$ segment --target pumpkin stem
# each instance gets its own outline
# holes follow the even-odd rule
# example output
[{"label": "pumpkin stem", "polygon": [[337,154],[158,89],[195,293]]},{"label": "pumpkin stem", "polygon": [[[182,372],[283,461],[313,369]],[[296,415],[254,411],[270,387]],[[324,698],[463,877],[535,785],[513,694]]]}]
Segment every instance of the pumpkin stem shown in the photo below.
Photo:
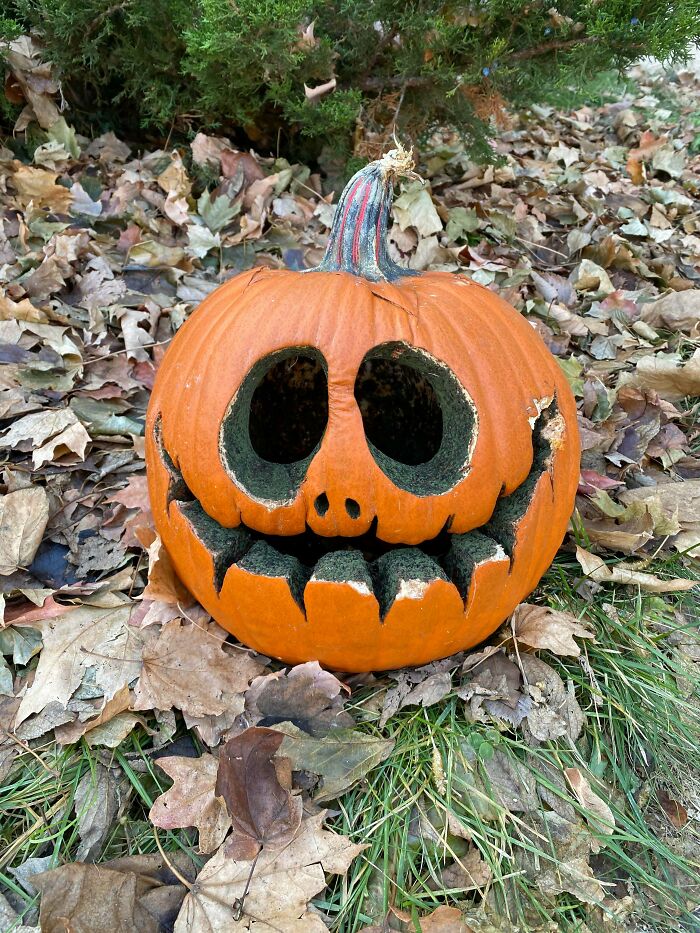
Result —
[{"label": "pumpkin stem", "polygon": [[352,177],[342,193],[336,211],[325,255],[317,267],[308,271],[333,271],[348,272],[371,281],[395,281],[403,277],[418,275],[416,271],[401,267],[391,259],[388,253],[386,239],[387,227],[393,196],[393,183],[401,177],[421,179],[414,171],[412,151],[406,151],[396,139],[397,148],[386,153],[381,159],[371,162]]}]

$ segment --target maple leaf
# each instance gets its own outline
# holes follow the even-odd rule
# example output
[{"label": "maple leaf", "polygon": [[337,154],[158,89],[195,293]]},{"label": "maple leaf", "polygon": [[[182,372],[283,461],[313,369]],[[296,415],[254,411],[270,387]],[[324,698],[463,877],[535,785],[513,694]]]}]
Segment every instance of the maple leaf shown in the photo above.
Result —
[{"label": "maple leaf", "polygon": [[594,634],[569,612],[553,609],[549,607],[529,604],[520,604],[513,612],[510,622],[516,641],[535,649],[547,649],[560,656],[579,657],[580,649],[573,637],[594,639]]},{"label": "maple leaf", "polygon": [[292,797],[288,788],[283,787],[278,778],[273,758],[285,736],[271,729],[252,727],[227,742],[221,751],[219,770],[216,783],[216,793],[224,799],[233,825],[234,835],[226,844],[226,855],[239,859],[254,859],[263,846],[276,847],[288,844],[294,837],[300,825],[302,802],[300,797]]},{"label": "maple leaf", "polygon": [[154,825],[166,829],[196,827],[199,832],[198,851],[205,854],[215,851],[222,843],[231,825],[225,802],[215,791],[219,761],[213,755],[206,753],[198,758],[176,756],[159,758],[158,764],[173,780],[173,786],[154,801],[148,816]]},{"label": "maple leaf", "polygon": [[215,716],[236,709],[241,712],[244,706],[243,695],[252,679],[261,673],[263,665],[253,659],[247,651],[227,649],[223,644],[227,634],[214,623],[204,626],[183,623],[181,619],[174,619],[162,627],[159,633],[146,644],[143,651],[143,664],[135,692],[134,710],[178,708],[191,717]]},{"label": "maple leaf", "polygon": [[331,673],[323,670],[316,660],[295,666],[288,672],[274,672],[258,678],[252,683],[245,700],[247,722],[268,726],[289,721],[312,736],[323,735],[333,728],[350,727],[354,725],[352,717],[343,710],[342,683]]},{"label": "maple leaf", "polygon": [[304,818],[297,834],[289,844],[279,849],[262,848],[245,898],[244,913],[238,920],[234,919],[234,905],[243,895],[250,872],[250,861],[227,858],[223,845],[201,871],[192,890],[185,899],[175,924],[174,933],[232,933],[236,931],[250,931],[254,933],[327,933],[327,927],[319,915],[309,910],[309,901],[326,887],[325,873],[344,874],[353,860],[365,847],[323,828],[324,811]]},{"label": "maple leaf", "polygon": [[141,636],[128,625],[132,602],[122,594],[107,593],[87,601],[80,606],[59,616],[16,623],[38,629],[42,634],[43,646],[33,682],[22,699],[15,726],[54,701],[65,705],[79,686],[88,669],[93,668],[95,685],[103,691],[106,701],[111,699],[118,691],[137,677],[140,667]]}]

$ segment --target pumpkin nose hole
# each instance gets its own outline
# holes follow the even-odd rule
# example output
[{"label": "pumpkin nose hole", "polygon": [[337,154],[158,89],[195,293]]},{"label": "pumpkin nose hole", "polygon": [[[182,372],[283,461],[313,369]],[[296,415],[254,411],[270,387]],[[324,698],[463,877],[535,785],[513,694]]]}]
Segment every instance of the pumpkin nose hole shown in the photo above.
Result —
[{"label": "pumpkin nose hole", "polygon": [[329,506],[329,501],[327,495],[324,493],[319,494],[314,502],[314,507],[318,515],[322,517],[327,513]]},{"label": "pumpkin nose hole", "polygon": [[345,507],[348,515],[353,519],[359,518],[360,514],[360,506],[358,502],[351,498],[347,498],[345,501]]}]

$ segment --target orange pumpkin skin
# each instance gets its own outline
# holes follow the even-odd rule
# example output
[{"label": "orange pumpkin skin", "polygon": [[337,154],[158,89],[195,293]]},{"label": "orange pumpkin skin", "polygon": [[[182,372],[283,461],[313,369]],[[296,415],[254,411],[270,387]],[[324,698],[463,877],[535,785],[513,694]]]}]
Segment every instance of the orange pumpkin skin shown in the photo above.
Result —
[{"label": "orange pumpkin skin", "polygon": [[[178,332],[158,373],[147,418],[146,454],[151,500],[156,526],[183,582],[219,623],[247,645],[291,664],[317,658],[326,667],[347,671],[377,670],[420,664],[478,644],[532,591],[554,556],[569,524],[579,473],[579,449],[574,398],[560,368],[531,326],[508,303],[464,277],[438,272],[380,282],[343,271],[298,272],[257,269],[238,275],[212,293]],[[458,475],[438,489],[426,466],[425,488],[416,489],[386,474],[368,443],[354,385],[364,359],[386,346],[399,358],[423,359],[431,376],[442,373],[464,393],[459,402],[472,419],[462,441]],[[269,497],[254,478],[243,482],[228,451],[225,429],[247,376],[258,362],[290,348],[314,348],[327,370],[328,418],[323,437],[295,488]],[[335,555],[298,574],[270,558],[267,535],[282,540],[303,534],[351,540],[367,534],[396,548],[366,571],[359,559]],[[256,560],[237,555],[224,529],[245,529],[254,535]],[[434,560],[416,547],[448,532],[449,555]],[[316,506],[322,494],[328,502],[323,512]],[[348,499],[360,507],[350,514]]]}]

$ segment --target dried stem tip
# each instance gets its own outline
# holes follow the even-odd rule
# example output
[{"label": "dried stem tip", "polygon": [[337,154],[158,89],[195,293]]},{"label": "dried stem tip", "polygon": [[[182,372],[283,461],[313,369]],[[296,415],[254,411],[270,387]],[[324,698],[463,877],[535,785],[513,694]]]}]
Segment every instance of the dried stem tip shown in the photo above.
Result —
[{"label": "dried stem tip", "polygon": [[403,277],[416,275],[416,271],[402,268],[389,257],[386,243],[387,225],[393,198],[393,184],[401,177],[421,180],[414,170],[412,151],[405,150],[397,140],[397,148],[390,150],[380,159],[370,163],[353,176],[340,197],[324,258],[316,269],[307,271],[345,272],[362,277],[370,281],[397,281]]}]

